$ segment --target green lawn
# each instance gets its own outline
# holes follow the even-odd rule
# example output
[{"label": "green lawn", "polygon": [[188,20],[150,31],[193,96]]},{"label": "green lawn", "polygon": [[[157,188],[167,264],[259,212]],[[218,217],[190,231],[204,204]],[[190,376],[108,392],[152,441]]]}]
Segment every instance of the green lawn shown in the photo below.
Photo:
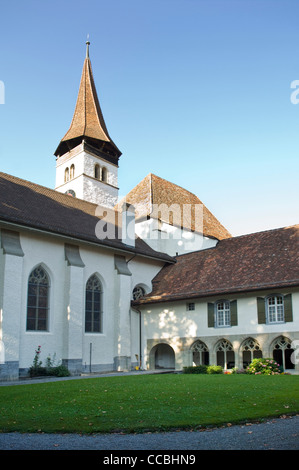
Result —
[{"label": "green lawn", "polygon": [[148,375],[82,379],[57,382],[0,387],[0,432],[18,431],[23,432],[79,432],[83,433],[123,431],[128,432],[139,432],[180,428],[194,428],[258,420],[269,417],[299,413],[299,376],[283,375],[277,376],[160,374],[162,375]]}]

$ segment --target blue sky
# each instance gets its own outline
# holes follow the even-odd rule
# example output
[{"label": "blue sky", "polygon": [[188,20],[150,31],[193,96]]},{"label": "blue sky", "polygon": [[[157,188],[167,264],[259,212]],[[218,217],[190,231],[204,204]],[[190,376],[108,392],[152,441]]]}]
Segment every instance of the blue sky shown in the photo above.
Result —
[{"label": "blue sky", "polygon": [[0,170],[52,188],[55,184],[55,149],[69,127],[75,106],[84,57],[87,33],[91,39],[90,55],[100,103],[110,135],[122,152],[119,170],[120,197],[124,195],[150,172],[186,188],[196,194],[234,236],[299,223],[299,145],[299,105],[291,103],[291,82],[299,79],[298,28],[299,2],[295,0],[106,0],[59,0],[44,1],[1,0],[0,59],[0,80],[5,86],[5,103],[0,105]]}]

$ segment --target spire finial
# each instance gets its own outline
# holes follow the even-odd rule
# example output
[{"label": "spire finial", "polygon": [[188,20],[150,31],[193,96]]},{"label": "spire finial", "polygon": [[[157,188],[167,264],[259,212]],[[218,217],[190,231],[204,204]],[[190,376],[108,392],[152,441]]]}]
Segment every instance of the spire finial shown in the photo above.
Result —
[{"label": "spire finial", "polygon": [[89,34],[87,35],[86,48],[86,58],[89,58],[89,47],[90,43],[89,38]]}]

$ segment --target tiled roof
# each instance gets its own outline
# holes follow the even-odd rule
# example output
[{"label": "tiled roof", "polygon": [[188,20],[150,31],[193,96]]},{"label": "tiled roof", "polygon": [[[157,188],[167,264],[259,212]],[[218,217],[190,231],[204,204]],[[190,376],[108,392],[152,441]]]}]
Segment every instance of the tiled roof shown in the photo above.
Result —
[{"label": "tiled roof", "polygon": [[[173,223],[173,225],[180,226],[202,233],[206,236],[221,240],[232,236],[226,229],[195,195],[183,188],[153,174],[149,174],[132,190],[125,197],[126,202],[133,205],[136,211],[136,220],[145,218],[149,216],[162,220],[160,221]],[[163,205],[167,208],[175,208],[173,217],[168,211],[157,213],[156,208]],[[196,212],[198,208],[199,212]],[[122,200],[119,205],[123,202]]]},{"label": "tiled roof", "polygon": [[220,296],[232,293],[247,292],[266,289],[279,289],[284,287],[299,286],[299,225],[266,231],[219,241],[216,247],[179,256],[176,264],[163,268],[153,280],[153,291],[138,302],[142,304],[197,298],[215,295]]},{"label": "tiled roof", "polygon": [[76,105],[72,121],[69,129],[61,141],[54,155],[61,155],[80,143],[80,139],[85,139],[94,146],[104,150],[106,147],[109,153],[113,152],[118,159],[121,153],[112,140],[109,135],[103,116],[97,94],[92,71],[91,62],[88,54],[84,61],[79,90]]},{"label": "tiled roof", "polygon": [[[100,215],[100,206],[59,192],[4,173],[0,173],[0,222],[3,221],[52,233],[93,243],[143,255],[170,262],[174,262],[174,259],[167,255],[153,251],[141,238],[136,238],[135,248],[128,246],[121,242],[118,229],[115,231],[116,235],[116,239],[99,239],[96,235],[96,226],[99,221],[99,217],[95,214]],[[117,219],[112,208],[112,219],[118,225]],[[105,212],[110,209],[104,208],[101,213],[105,216]]]}]

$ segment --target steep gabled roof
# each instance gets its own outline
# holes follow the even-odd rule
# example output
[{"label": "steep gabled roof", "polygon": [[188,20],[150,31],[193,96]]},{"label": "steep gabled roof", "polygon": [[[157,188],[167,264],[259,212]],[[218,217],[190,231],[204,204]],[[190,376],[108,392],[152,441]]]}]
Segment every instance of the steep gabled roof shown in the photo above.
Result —
[{"label": "steep gabled roof", "polygon": [[117,161],[121,154],[120,150],[116,146],[110,137],[104,120],[96,90],[92,70],[91,62],[89,56],[89,41],[87,45],[86,57],[84,61],[78,95],[75,109],[72,121],[69,129],[62,139],[58,147],[55,152],[56,156],[62,155],[76,146],[84,139],[96,148],[113,155]]},{"label": "steep gabled roof", "polygon": [[[193,230],[203,233],[204,236],[215,238],[220,240],[231,237],[231,235],[199,199],[198,197],[185,189],[177,185],[155,175],[150,173],[133,189],[125,196],[125,201],[135,207],[136,215],[136,220],[149,217],[158,218],[163,222],[170,223],[174,225],[182,226],[188,230]],[[174,208],[174,214],[170,211],[165,211],[157,212],[157,208],[164,205],[168,209]],[[123,200],[116,207],[121,207]],[[200,220],[196,219],[199,215]]]},{"label": "steep gabled roof", "polygon": [[266,289],[278,290],[285,287],[299,286],[299,225],[261,232],[219,241],[216,247],[183,255],[176,257],[176,264],[163,268],[154,279],[152,292],[139,300],[139,304],[156,303],[170,301],[192,299],[210,296],[220,296]]},{"label": "steep gabled roof", "polygon": [[98,231],[96,234],[96,228],[102,214],[104,216],[110,210],[106,207],[101,208],[96,204],[85,201],[7,174],[0,172],[0,221],[45,232],[91,243],[133,253],[167,262],[175,262],[172,257],[152,250],[144,241],[137,237],[134,248],[124,244],[121,240],[117,214],[110,208],[111,215],[110,219],[115,228],[115,238],[98,238]]}]

